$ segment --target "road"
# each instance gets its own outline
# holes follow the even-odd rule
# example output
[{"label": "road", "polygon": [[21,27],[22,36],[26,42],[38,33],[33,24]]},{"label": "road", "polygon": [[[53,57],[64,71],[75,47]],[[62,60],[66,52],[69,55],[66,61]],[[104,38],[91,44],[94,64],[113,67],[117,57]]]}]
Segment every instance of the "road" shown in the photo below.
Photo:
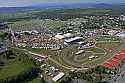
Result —
[{"label": "road", "polygon": [[110,82],[111,83],[125,83],[125,63],[120,70],[119,73],[118,73],[114,76]]}]

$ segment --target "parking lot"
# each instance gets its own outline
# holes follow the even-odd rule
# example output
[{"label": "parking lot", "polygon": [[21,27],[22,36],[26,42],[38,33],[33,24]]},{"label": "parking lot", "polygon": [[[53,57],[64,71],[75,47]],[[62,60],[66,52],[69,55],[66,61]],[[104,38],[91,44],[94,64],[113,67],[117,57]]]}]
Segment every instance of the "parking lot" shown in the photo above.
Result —
[{"label": "parking lot", "polygon": [[[59,71],[61,70],[56,67],[47,63],[43,63],[40,67],[43,72],[43,75],[48,78],[51,79],[51,80],[56,82],[57,81],[61,79],[64,75],[65,74],[61,71]],[[61,74],[64,74],[62,76],[58,76]]]}]

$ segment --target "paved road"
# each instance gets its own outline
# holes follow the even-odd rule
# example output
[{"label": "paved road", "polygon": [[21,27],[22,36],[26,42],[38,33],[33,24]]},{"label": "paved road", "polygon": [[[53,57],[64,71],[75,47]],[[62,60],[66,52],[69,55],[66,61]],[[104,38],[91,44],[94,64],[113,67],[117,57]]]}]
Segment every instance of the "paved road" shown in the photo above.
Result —
[{"label": "paved road", "polygon": [[120,70],[120,72],[114,76],[110,82],[113,83],[125,83],[125,63]]}]

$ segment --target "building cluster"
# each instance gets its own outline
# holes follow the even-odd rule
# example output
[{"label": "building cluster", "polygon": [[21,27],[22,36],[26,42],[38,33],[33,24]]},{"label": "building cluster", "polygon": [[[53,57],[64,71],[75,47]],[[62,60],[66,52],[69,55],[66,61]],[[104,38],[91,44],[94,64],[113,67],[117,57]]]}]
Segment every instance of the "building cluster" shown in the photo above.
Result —
[{"label": "building cluster", "polygon": [[53,49],[60,49],[64,48],[64,47],[69,45],[76,44],[80,47],[78,48],[88,47],[94,45],[94,43],[86,42],[84,38],[80,36],[75,36],[74,34],[70,33],[60,34],[62,33],[57,33],[56,35],[48,34],[44,34],[37,31],[22,31],[20,32],[15,32],[14,35],[15,45],[19,47],[25,47],[23,48],[27,47],[36,48]]},{"label": "building cluster", "polygon": [[[101,29],[95,29],[90,31],[86,31],[84,36],[88,38],[94,38],[100,36],[105,36],[114,37],[123,38],[124,40],[125,36],[125,30],[123,29],[113,28],[115,29],[108,28],[110,29],[103,28]],[[96,38],[96,40],[97,40],[97,39]]]},{"label": "building cluster", "polygon": [[15,40],[16,38],[15,42],[17,46],[21,47],[25,47],[38,48],[53,49],[58,49],[63,48],[63,44],[62,46],[63,42],[64,41],[55,39],[55,37],[50,36],[52,35],[39,33],[37,32],[26,31],[24,32],[16,33],[15,36],[16,37]]},{"label": "building cluster", "polygon": [[84,39],[85,38],[78,35],[76,37],[74,34],[70,33],[63,34],[59,33],[56,35],[55,34],[55,38],[60,39],[64,41],[64,45],[67,45],[65,46],[70,45],[71,45],[75,44],[79,46],[79,48],[81,47],[85,47],[83,48],[88,47],[89,47],[93,45],[93,42],[89,42]]},{"label": "building cluster", "polygon": [[92,47],[95,43],[96,42],[92,41],[85,40],[90,37],[95,37],[100,35],[104,35],[115,36],[122,37],[122,39],[125,35],[124,36],[124,31],[123,31],[120,29],[107,29],[103,28],[102,29],[94,30],[93,30],[89,31],[91,30],[86,31],[86,34],[85,32],[84,37],[77,34],[78,35],[70,33],[61,34],[63,33],[58,33],[54,35],[50,34],[44,34],[39,32],[35,30],[36,31],[32,30],[34,31],[27,31],[15,32],[15,45],[19,47],[26,47],[37,48],[52,49],[60,49],[64,48],[64,47],[69,45],[76,44],[80,47],[77,48],[85,48]]}]

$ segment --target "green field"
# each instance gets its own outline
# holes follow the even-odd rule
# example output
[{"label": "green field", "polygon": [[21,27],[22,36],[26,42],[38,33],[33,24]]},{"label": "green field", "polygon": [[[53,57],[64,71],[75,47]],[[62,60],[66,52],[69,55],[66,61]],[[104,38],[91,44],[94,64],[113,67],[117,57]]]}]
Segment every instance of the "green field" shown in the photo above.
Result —
[{"label": "green field", "polygon": [[41,83],[41,78],[36,78],[31,81],[25,82],[28,83]]},{"label": "green field", "polygon": [[[4,65],[1,65],[0,68],[0,79],[4,79],[8,78],[15,77],[27,71],[32,68],[36,67],[32,61],[28,56],[29,55],[27,55],[23,53],[22,52],[18,53],[18,50],[14,50],[15,52],[14,56],[15,54],[16,56],[16,57],[12,59],[7,59],[3,56],[5,56],[4,52],[3,55],[2,53],[0,59],[4,61]],[[17,53],[19,54],[16,54]]]},{"label": "green field", "polygon": [[28,62],[27,63],[15,61],[11,61],[13,62],[8,62],[10,63],[6,64],[6,66],[1,68],[0,71],[0,79],[2,79],[10,77],[20,75],[18,74],[22,73],[28,69],[33,67],[33,64]]},{"label": "green field", "polygon": [[112,36],[98,36],[97,38],[96,36],[96,41],[99,42],[114,42],[112,41],[116,42],[119,42],[120,40],[120,38]]}]

